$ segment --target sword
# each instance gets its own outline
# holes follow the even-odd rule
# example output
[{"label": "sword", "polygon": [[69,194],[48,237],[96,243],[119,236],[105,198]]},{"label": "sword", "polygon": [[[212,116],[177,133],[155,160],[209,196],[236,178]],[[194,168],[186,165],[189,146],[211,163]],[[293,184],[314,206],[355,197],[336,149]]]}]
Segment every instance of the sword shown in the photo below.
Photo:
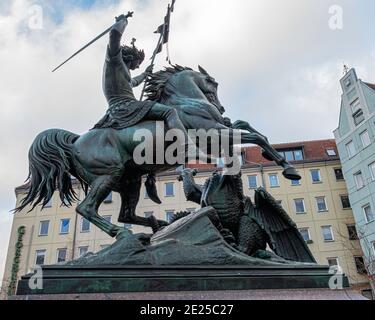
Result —
[{"label": "sword", "polygon": [[116,18],[117,22],[113,25],[107,29],[102,33],[96,37],[91,41],[83,47],[76,52],[52,71],[53,73],[73,58],[84,50],[98,40],[111,31],[111,30],[115,24],[122,20],[124,20],[130,17],[133,17],[133,12],[129,12],[125,15],[122,15]]}]

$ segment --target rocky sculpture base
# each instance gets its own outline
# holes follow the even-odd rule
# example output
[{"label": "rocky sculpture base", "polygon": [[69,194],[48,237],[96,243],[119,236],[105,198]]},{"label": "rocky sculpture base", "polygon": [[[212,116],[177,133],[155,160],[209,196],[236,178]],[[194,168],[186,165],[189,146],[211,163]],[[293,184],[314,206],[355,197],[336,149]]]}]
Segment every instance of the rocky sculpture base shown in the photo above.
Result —
[{"label": "rocky sculpture base", "polygon": [[[130,231],[124,230],[113,245],[95,254],[89,254],[81,258],[63,265],[43,266],[43,289],[30,289],[29,280],[33,275],[25,275],[18,283],[17,295],[40,294],[89,293],[143,292],[166,291],[186,291],[271,289],[328,288],[328,283],[331,276],[328,271],[328,267],[288,261],[266,251],[260,251],[256,257],[250,257],[238,251],[227,243],[211,222],[208,216],[213,209],[208,207],[179,220],[150,237],[142,234],[133,235]],[[348,282],[345,277],[343,285],[348,286]]]}]

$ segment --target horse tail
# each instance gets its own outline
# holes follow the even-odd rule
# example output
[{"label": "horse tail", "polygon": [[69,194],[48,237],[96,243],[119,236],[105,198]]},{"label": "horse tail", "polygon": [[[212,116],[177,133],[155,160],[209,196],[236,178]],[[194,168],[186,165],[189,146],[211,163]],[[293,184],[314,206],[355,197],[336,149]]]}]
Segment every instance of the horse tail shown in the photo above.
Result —
[{"label": "horse tail", "polygon": [[[28,205],[32,204],[31,212],[39,203],[44,208],[52,197],[55,190],[59,190],[59,195],[63,205],[71,205],[73,201],[78,199],[72,185],[71,174],[76,176],[73,161],[73,155],[72,148],[74,143],[80,136],[67,131],[55,129],[51,129],[39,134],[34,141],[29,151],[29,174],[27,179],[29,186],[29,190],[27,195],[21,202],[20,206],[13,211],[18,212],[24,209]],[[86,184],[78,178],[82,185]]]}]

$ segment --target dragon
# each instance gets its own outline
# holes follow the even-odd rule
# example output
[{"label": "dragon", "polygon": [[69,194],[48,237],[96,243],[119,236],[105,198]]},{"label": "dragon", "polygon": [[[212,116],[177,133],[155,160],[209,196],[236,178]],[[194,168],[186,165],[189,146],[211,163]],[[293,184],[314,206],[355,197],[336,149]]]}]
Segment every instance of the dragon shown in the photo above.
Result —
[{"label": "dragon", "polygon": [[[280,204],[262,187],[256,189],[253,203],[250,197],[245,196],[243,190],[242,173],[235,175],[225,175],[218,171],[214,172],[202,186],[195,182],[197,170],[188,168],[181,171],[178,179],[182,182],[186,199],[201,205],[202,209],[209,206],[215,208],[216,214],[210,216],[211,221],[221,233],[226,241],[236,249],[250,256],[270,258],[267,254],[267,246],[278,256],[286,260],[310,263],[317,263],[295,224]],[[175,216],[174,221],[186,216],[190,212],[182,212]]]}]

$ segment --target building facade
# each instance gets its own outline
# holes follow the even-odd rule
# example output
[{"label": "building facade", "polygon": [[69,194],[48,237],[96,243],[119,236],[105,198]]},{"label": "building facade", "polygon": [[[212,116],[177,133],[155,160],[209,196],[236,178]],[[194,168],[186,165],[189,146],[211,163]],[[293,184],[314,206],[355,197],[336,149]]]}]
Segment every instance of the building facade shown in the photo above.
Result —
[{"label": "building facade", "polygon": [[373,275],[375,272],[375,85],[361,81],[357,76],[355,69],[350,69],[340,81],[342,92],[341,109],[338,129],[334,132],[340,156],[342,163],[343,173],[347,183],[348,192],[361,244],[366,260],[366,267]]},{"label": "building facade", "polygon": [[[243,164],[242,175],[245,194],[253,198],[255,188],[263,186],[279,201],[295,222],[319,264],[326,265],[339,265],[348,276],[352,284],[368,283],[368,278],[364,274],[361,260],[363,255],[356,233],[355,223],[348,199],[348,193],[341,169],[341,165],[334,140],[324,140],[278,145],[274,147],[295,165],[302,177],[301,182],[286,180],[282,175],[282,169],[261,157],[261,150],[257,147],[243,149]],[[28,214],[26,210],[15,215],[9,245],[4,277],[4,285],[9,286],[12,278],[21,276],[29,272],[36,264],[52,264],[74,259],[88,252],[96,252],[114,243],[112,239],[80,216],[75,213],[75,206],[68,208],[62,206],[56,193],[47,207],[42,211],[39,206]],[[160,219],[169,220],[175,212],[196,210],[197,204],[186,201],[181,182],[177,181],[177,172],[171,172],[157,177],[157,189],[163,204],[157,205],[150,201],[143,186],[141,192],[141,198],[137,211],[138,215],[145,216],[153,215]],[[116,224],[120,205],[120,196],[113,192],[100,207],[100,215]],[[197,182],[203,184],[216,168],[209,165],[193,165],[198,169]],[[19,228],[24,228],[21,252],[19,256],[18,271],[15,275],[14,259],[17,254],[16,244],[19,239]],[[17,206],[27,190],[24,186],[16,189]],[[152,231],[136,226],[123,226],[131,229],[135,233]],[[83,192],[77,184],[77,191],[80,199],[83,199]]]}]

